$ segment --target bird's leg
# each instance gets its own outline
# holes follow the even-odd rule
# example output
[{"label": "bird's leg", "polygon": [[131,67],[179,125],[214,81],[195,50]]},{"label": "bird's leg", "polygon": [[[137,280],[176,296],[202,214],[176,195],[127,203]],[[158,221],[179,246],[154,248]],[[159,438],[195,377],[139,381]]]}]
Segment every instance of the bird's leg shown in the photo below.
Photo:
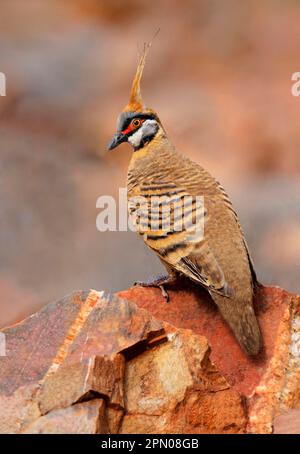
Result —
[{"label": "bird's leg", "polygon": [[176,276],[172,275],[160,275],[158,276],[150,279],[146,281],[138,281],[134,283],[134,287],[138,285],[144,287],[157,287],[161,289],[162,295],[166,302],[169,302],[169,296],[167,290],[165,289],[165,285],[168,284],[172,283],[176,281]]}]

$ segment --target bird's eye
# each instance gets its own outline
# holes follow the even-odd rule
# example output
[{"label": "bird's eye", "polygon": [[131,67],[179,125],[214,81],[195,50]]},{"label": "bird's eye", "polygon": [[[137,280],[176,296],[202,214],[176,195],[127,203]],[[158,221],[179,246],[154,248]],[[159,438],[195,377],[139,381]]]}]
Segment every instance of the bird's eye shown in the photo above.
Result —
[{"label": "bird's eye", "polygon": [[140,126],[141,122],[141,120],[136,118],[132,120],[132,125],[136,128]]}]

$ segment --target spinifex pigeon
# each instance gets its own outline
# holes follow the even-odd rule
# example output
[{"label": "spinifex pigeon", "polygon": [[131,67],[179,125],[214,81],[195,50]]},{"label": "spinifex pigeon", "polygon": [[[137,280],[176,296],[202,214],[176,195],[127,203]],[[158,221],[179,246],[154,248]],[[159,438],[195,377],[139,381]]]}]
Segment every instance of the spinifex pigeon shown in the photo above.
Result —
[{"label": "spinifex pigeon", "polygon": [[[183,275],[207,289],[240,344],[248,355],[257,355],[261,346],[261,335],[253,308],[253,293],[257,282],[253,266],[238,218],[224,189],[207,171],[177,151],[169,140],[158,116],[153,110],[144,106],[140,90],[140,82],[145,62],[147,48],[145,48],[137,68],[132,87],[129,102],[119,117],[117,131],[108,148],[113,149],[123,142],[128,141],[134,150],[129,167],[127,179],[129,210],[138,219],[137,230],[142,235],[147,246],[156,253],[166,268],[168,275],[140,284],[146,286],[156,286],[161,287],[164,297],[169,298],[164,285]],[[190,200],[187,210],[182,210],[184,200]],[[197,201],[199,196],[203,196],[202,208]],[[132,203],[137,197],[141,200],[140,204]],[[184,222],[179,214],[184,213]],[[198,227],[204,225],[204,230]],[[165,200],[169,201],[168,208]]]}]

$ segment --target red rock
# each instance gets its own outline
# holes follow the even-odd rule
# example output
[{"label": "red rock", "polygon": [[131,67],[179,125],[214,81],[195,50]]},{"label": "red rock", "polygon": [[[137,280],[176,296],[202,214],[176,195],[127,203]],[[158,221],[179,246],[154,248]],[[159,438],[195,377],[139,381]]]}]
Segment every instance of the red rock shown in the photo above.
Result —
[{"label": "red rock", "polygon": [[[123,387],[126,355],[133,355],[135,350],[140,351],[156,336],[160,336],[164,326],[145,311],[138,308],[132,303],[113,298],[102,298],[103,293],[92,291],[78,293],[51,304],[22,322],[2,331],[6,338],[6,356],[0,358],[1,365],[0,376],[0,397],[1,407],[6,409],[1,422],[0,430],[4,433],[26,431],[36,420],[82,400],[91,400],[100,395],[109,401],[107,412],[109,416],[105,415],[105,427],[118,428],[124,411],[124,402]],[[59,429],[60,412],[56,418]],[[50,416],[52,428],[53,420]]]},{"label": "red rock", "polygon": [[137,287],[118,293],[119,296],[134,302],[140,307],[147,309],[156,317],[167,321],[177,327],[190,329],[194,332],[206,336],[212,348],[211,358],[233,387],[245,394],[250,395],[264,373],[268,357],[272,356],[275,338],[274,334],[278,328],[279,321],[286,306],[290,303],[291,295],[280,289],[272,288],[269,293],[261,292],[257,300],[256,305],[259,321],[263,334],[265,350],[259,357],[253,360],[246,356],[240,348],[228,327],[223,320],[208,294],[200,289],[193,287],[186,290],[183,282],[182,286],[176,286],[176,291],[170,291],[170,303],[166,304],[159,289]]},{"label": "red rock", "polygon": [[1,433],[218,433],[272,432],[274,416],[296,406],[299,399],[299,297],[277,288],[261,288],[256,300],[256,308],[265,341],[265,351],[254,361],[246,357],[204,292],[180,289],[171,292],[171,304],[165,304],[158,290],[138,288],[119,293],[119,297],[105,297],[101,291],[80,292],[50,305],[22,322],[2,331],[6,335],[7,357],[0,357],[0,381]]},{"label": "red rock", "polygon": [[255,297],[255,307],[264,340],[264,348],[260,355],[254,359],[247,357],[239,347],[234,337],[220,315],[208,294],[204,290],[188,285],[185,280],[169,291],[171,303],[167,304],[162,297],[159,289],[136,287],[119,293],[120,297],[129,299],[141,307],[148,310],[157,318],[168,321],[177,327],[190,329],[194,332],[206,336],[212,349],[211,359],[217,368],[224,376],[233,389],[237,390],[248,398],[249,413],[248,432],[271,432],[274,415],[278,408],[290,408],[299,400],[300,348],[299,342],[300,336],[299,314],[300,310],[300,297],[277,287],[260,287]]},{"label": "red rock", "polygon": [[176,330],[168,334],[169,342],[161,344],[128,362],[126,375],[125,390],[127,405],[120,433],[235,433],[244,432],[247,420],[245,402],[238,392],[230,388],[226,381],[209,360],[209,348],[205,338],[194,334],[186,330]]},{"label": "red rock", "polygon": [[49,368],[59,349],[66,339],[68,335],[69,328],[78,316],[80,309],[85,301],[88,293],[81,292],[62,299],[56,303],[51,303],[39,312],[21,322],[2,331],[6,337],[6,356],[1,358],[0,381],[1,385],[0,388],[1,394],[10,395],[21,386],[37,382],[42,378]]}]

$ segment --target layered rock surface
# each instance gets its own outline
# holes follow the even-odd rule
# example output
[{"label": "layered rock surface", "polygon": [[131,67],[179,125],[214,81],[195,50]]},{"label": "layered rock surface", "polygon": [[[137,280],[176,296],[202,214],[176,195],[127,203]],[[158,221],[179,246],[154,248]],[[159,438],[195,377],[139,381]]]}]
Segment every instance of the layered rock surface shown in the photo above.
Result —
[{"label": "layered rock surface", "polygon": [[261,287],[256,298],[256,308],[265,343],[264,350],[258,358],[251,360],[244,355],[211,301],[204,291],[189,287],[183,282],[170,292],[171,304],[166,304],[158,290],[136,287],[110,297],[96,291],[75,293],[46,307],[22,322],[1,331],[5,336],[6,356],[0,357],[0,404],[1,408],[0,431],[4,433],[242,433],[251,432],[272,433],[275,417],[275,432],[287,431],[287,421],[293,421],[289,430],[300,433],[300,427],[297,410],[287,413],[287,409],[296,408],[299,403],[300,349],[299,297],[278,288]]}]

